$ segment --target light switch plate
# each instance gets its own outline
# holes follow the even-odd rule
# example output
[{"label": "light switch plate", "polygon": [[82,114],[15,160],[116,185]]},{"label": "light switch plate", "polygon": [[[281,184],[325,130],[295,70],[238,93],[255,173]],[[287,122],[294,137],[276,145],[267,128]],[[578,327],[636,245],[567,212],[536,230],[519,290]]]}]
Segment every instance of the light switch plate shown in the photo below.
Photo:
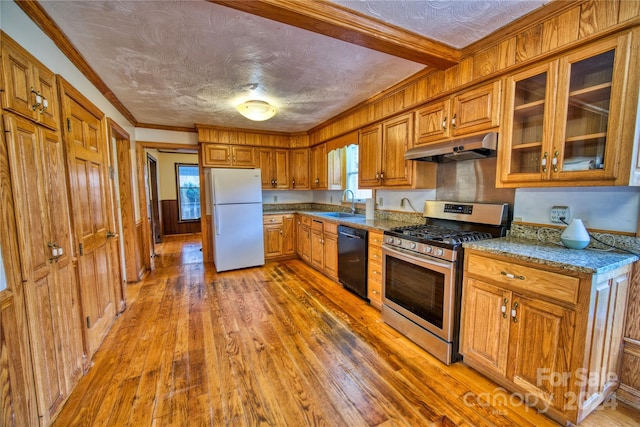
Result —
[{"label": "light switch plate", "polygon": [[[571,214],[569,206],[552,206],[550,213],[550,218],[551,222],[556,223],[569,223],[571,219]],[[559,219],[563,218],[564,222]]]}]

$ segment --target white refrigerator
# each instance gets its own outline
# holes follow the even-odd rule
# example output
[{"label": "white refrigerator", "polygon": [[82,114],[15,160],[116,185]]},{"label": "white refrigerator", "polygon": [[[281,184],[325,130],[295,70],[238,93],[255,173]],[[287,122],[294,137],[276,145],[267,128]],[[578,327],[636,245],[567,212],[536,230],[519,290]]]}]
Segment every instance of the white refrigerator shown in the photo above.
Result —
[{"label": "white refrigerator", "polygon": [[212,168],[206,170],[208,189],[208,210],[212,217],[211,232],[215,268],[218,272],[255,266],[264,265],[264,248],[263,225],[261,169],[230,169]]}]

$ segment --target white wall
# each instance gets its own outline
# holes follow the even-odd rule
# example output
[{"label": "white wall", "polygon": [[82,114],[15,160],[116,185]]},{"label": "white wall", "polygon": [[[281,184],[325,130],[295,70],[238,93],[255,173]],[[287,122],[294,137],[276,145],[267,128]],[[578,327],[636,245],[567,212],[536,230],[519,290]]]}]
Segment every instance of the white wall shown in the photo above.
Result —
[{"label": "white wall", "polygon": [[514,213],[514,220],[543,224],[551,224],[549,217],[551,207],[556,205],[569,206],[572,218],[581,218],[588,228],[635,233],[637,229],[640,206],[640,187],[585,187],[583,188],[548,188],[520,189],[516,190]]},{"label": "white wall", "polygon": [[298,190],[294,191],[282,190],[262,190],[263,204],[275,204],[309,203],[313,203],[313,191]]},{"label": "white wall", "polygon": [[157,143],[161,143],[184,144],[198,146],[198,134],[195,132],[190,132],[172,131],[152,129],[142,128],[135,128],[135,137],[136,141],[152,142]]}]

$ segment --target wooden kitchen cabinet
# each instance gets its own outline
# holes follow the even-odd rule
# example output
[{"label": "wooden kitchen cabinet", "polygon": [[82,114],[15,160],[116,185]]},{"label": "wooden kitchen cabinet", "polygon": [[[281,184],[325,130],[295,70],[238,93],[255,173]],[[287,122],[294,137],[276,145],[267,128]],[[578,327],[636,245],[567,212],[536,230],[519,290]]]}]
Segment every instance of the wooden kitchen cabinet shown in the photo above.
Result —
[{"label": "wooden kitchen cabinet", "polygon": [[10,113],[4,113],[3,117],[11,175],[11,181],[16,210],[23,213],[16,218],[26,310],[28,315],[27,327],[29,331],[38,411],[41,420],[46,424],[52,419],[83,373],[83,338],[75,267],[71,254],[70,216],[67,202],[66,175],[62,142],[58,133]]},{"label": "wooden kitchen cabinet", "polygon": [[311,265],[315,268],[334,280],[338,280],[338,269],[337,224],[330,222],[325,222],[315,219],[311,219]]},{"label": "wooden kitchen cabinet", "polygon": [[311,264],[311,220],[308,216],[302,215],[297,215],[297,228],[296,232],[297,240],[296,250],[299,257],[307,263]]},{"label": "wooden kitchen cabinet", "polygon": [[359,188],[435,188],[436,182],[436,165],[432,163],[404,160],[404,153],[413,146],[413,113],[394,117],[381,123],[364,128],[360,131],[359,140]]},{"label": "wooden kitchen cabinet", "polygon": [[383,233],[373,230],[369,230],[368,235],[368,295],[367,295],[371,305],[380,310],[382,306],[382,253]]},{"label": "wooden kitchen cabinet", "polygon": [[501,85],[500,80],[455,95],[451,97],[431,103],[416,110],[415,115],[416,124],[415,129],[415,145],[420,145],[462,136],[467,134],[490,130],[499,126],[500,113]]},{"label": "wooden kitchen cabinet", "polygon": [[254,147],[225,144],[201,143],[202,155],[202,167],[219,167],[242,168],[254,168],[256,165],[256,156]]},{"label": "wooden kitchen cabinet", "polygon": [[296,254],[295,241],[295,214],[270,214],[263,216],[265,255],[265,259],[269,260],[287,258]]},{"label": "wooden kitchen cabinet", "polygon": [[597,275],[576,272],[526,262],[503,256],[466,249],[462,309],[461,349],[465,363],[482,372],[511,391],[521,393],[533,405],[547,410],[547,415],[563,423],[568,421],[577,424],[606,399],[618,385],[618,379],[623,323],[630,272],[630,265]]},{"label": "wooden kitchen cabinet", "polygon": [[310,188],[309,175],[310,171],[309,166],[309,158],[310,156],[309,149],[304,148],[302,149],[295,149],[290,151],[290,165],[291,189],[303,189],[307,190]]},{"label": "wooden kitchen cabinet", "polygon": [[[636,142],[630,137],[623,139],[624,104],[637,105],[631,98],[638,95],[624,92],[629,75],[628,55],[629,36],[620,36],[596,43],[557,59],[506,77],[505,114],[503,125],[502,148],[499,152],[499,187],[611,185],[628,185],[630,181],[629,167],[633,160],[622,153],[629,152]],[[635,117],[630,125],[635,127]]]},{"label": "wooden kitchen cabinet", "polygon": [[262,183],[262,189],[289,189],[290,184],[289,165],[289,149],[257,148],[257,166],[261,169]]},{"label": "wooden kitchen cabinet", "polygon": [[346,189],[346,150],[343,146],[342,148],[331,150],[328,154],[328,190],[342,190]]},{"label": "wooden kitchen cabinet", "polygon": [[326,143],[323,143],[310,148],[310,165],[311,189],[327,189],[328,183],[328,164]]},{"label": "wooden kitchen cabinet", "polygon": [[0,97],[3,109],[8,110],[53,130],[59,130],[59,109],[55,74],[43,65],[8,36],[2,32],[2,41],[1,54],[4,84],[0,91]]}]

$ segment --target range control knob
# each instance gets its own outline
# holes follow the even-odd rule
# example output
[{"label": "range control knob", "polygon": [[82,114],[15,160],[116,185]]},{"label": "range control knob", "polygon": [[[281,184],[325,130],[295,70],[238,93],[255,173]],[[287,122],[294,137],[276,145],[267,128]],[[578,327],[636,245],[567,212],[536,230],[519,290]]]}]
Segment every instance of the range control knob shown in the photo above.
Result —
[{"label": "range control knob", "polygon": [[410,243],[410,247],[411,249],[415,249],[417,245],[415,244],[417,243],[414,242]]},{"label": "range control knob", "polygon": [[442,256],[444,254],[444,250],[442,248],[438,248],[435,253],[438,256]]},{"label": "range control knob", "polygon": [[430,246],[425,246],[424,248],[424,252],[427,253],[431,253],[433,250],[434,249]]},{"label": "range control knob", "polygon": [[398,239],[395,239],[395,243],[396,245],[400,245],[402,244],[402,240],[400,238],[396,238]]},{"label": "range control knob", "polygon": [[392,237],[388,237],[387,239],[387,243],[392,244],[394,242],[394,238]]}]

